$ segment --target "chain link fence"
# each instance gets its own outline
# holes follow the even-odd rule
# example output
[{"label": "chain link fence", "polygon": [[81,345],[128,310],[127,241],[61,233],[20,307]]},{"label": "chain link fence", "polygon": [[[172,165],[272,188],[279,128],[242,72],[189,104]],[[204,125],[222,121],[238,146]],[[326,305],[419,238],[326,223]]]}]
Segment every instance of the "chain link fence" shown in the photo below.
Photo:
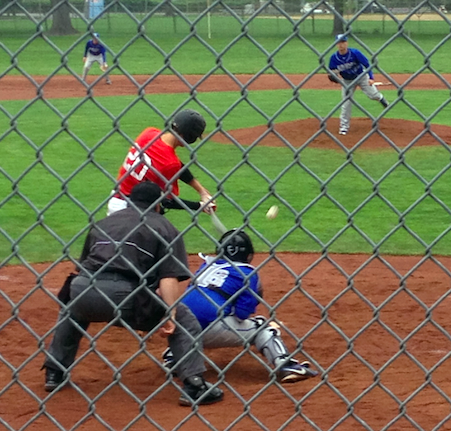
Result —
[{"label": "chain link fence", "polygon": [[[448,429],[451,388],[434,382],[434,373],[449,361],[450,325],[433,320],[434,311],[448,302],[450,271],[447,261],[434,254],[433,247],[450,236],[451,203],[434,192],[434,187],[446,180],[451,167],[448,137],[437,136],[432,127],[435,117],[449,109],[449,96],[429,115],[406,96],[407,85],[424,73],[433,74],[448,92],[451,87],[431,58],[449,44],[451,23],[444,5],[428,1],[390,7],[379,2],[356,4],[322,2],[312,5],[275,1],[233,4],[225,1],[189,2],[107,2],[97,17],[89,18],[89,4],[60,1],[30,3],[15,1],[0,4],[0,34],[23,37],[19,43],[0,41],[2,56],[0,82],[10,75],[23,75],[36,89],[36,97],[17,105],[0,105],[0,143],[14,136],[27,146],[26,162],[11,168],[0,165],[0,175],[3,193],[0,197],[1,237],[0,301],[2,309],[0,367],[4,378],[0,384],[1,424],[2,430],[51,429],[105,429],[109,430],[220,429],[235,430],[346,429],[349,419],[354,421],[350,429],[376,430],[359,416],[355,406],[376,388],[395,401],[396,411],[378,429]],[[121,136],[121,150],[134,142],[133,132],[123,122],[136,105],[144,106],[166,126],[171,113],[194,103],[210,118],[209,132],[198,146],[188,148],[187,164],[216,185],[213,196],[238,212],[241,226],[248,229],[262,250],[270,250],[255,264],[259,271],[277,264],[291,281],[273,302],[261,301],[268,316],[281,325],[294,355],[301,354],[312,361],[321,374],[307,390],[295,395],[277,382],[275,373],[248,343],[220,367],[206,354],[205,359],[219,384],[239,403],[226,425],[215,425],[214,415],[197,408],[163,417],[154,411],[177,409],[164,398],[165,391],[181,387],[173,376],[155,383],[145,398],[135,394],[123,380],[131,364],[139,357],[143,368],[161,369],[160,344],[151,348],[157,328],[149,333],[137,333],[125,324],[119,336],[128,358],[118,365],[100,342],[122,316],[117,308],[117,319],[99,327],[97,333],[83,332],[87,344],[68,373],[75,374],[78,366],[95,357],[92,367],[100,367],[101,380],[110,377],[109,383],[94,381],[96,393],[84,390],[84,385],[71,378],[68,382],[74,401],[66,405],[83,410],[78,421],[67,428],[53,406],[63,394],[58,391],[47,396],[21,376],[47,354],[47,344],[58,322],[43,333],[38,321],[28,319],[28,302],[37,296],[57,307],[62,305],[44,280],[67,260],[76,267],[79,247],[93,221],[103,216],[110,186],[115,184],[115,165],[100,155],[111,143],[111,136]],[[343,103],[339,102],[320,116],[298,92],[316,75],[327,71],[327,58],[333,51],[331,35],[337,28],[353,37],[355,43],[369,54],[371,66],[394,85],[391,103],[402,103],[416,114],[425,129],[403,150],[377,127],[386,110],[376,115],[360,101],[353,101],[363,116],[371,119],[375,126],[351,151],[326,125]],[[114,41],[107,46],[111,57],[110,73],[127,77],[136,87],[136,95],[119,110],[98,101],[93,89],[105,75],[98,75],[66,113],[45,96],[46,84],[59,75],[66,75],[83,84],[73,60],[75,52],[95,29]],[[404,84],[396,83],[377,61],[401,37],[423,62]],[[254,80],[267,73],[278,75],[293,91],[274,115],[268,115],[248,89]],[[318,129],[298,147],[276,130],[275,124],[293,104],[321,122]],[[246,147],[224,125],[242,102],[262,117],[268,129]],[[396,154],[396,159],[377,179],[355,160],[356,153],[374,133]],[[380,188],[400,166],[425,189],[408,208],[400,209]],[[424,309],[424,320],[403,337],[381,317],[385,309],[403,297]],[[203,83],[216,74],[226,75],[240,89],[238,98],[219,114],[197,91]],[[326,134],[344,154],[326,178],[305,161],[304,153],[320,134]],[[220,176],[198,159],[207,142],[220,132],[235,146],[240,160],[225,165],[225,174]],[[307,54],[319,60],[298,86],[286,76],[293,70],[283,68],[273,59],[294,41],[306,47]],[[382,374],[404,356],[418,368],[424,381],[404,397],[382,382]],[[445,158],[442,166],[427,177],[408,162],[408,152],[424,135],[432,135]],[[293,216],[294,223],[275,238],[252,223],[251,216],[273,198]],[[370,191],[353,210],[330,193],[330,184],[350,169],[370,184]],[[375,324],[383,328],[387,338],[396,340],[397,346],[378,368],[354,346]],[[173,66],[177,56],[193,41],[214,58],[214,64],[194,86],[179,66]],[[355,222],[356,217],[377,197],[398,219],[378,240]],[[350,397],[328,378],[349,357],[365,366],[371,375],[369,383]],[[354,294],[370,311],[371,317],[351,335],[329,316],[348,294]],[[88,144],[70,125],[87,104],[95,106],[113,125],[109,132]],[[271,377],[253,393],[243,395],[226,375],[248,355]],[[144,87],[166,73],[174,76],[188,88],[174,107],[162,107],[145,96]],[[401,232],[416,241],[423,251],[410,268],[402,270],[380,251],[384,244]],[[427,200],[433,201],[449,225],[425,240],[405,219]],[[303,221],[308,213],[325,198],[346,218],[342,225],[326,239]],[[407,283],[423,265],[434,265],[448,286],[432,303],[426,303]],[[425,365],[406,347],[419,331],[432,325],[445,348],[440,359],[432,365]],[[319,192],[300,208],[276,188],[295,168],[319,185]],[[272,176],[252,158],[267,135],[276,135],[292,159]],[[245,85],[236,76],[241,66],[227,67],[224,59],[245,39],[265,60]],[[347,347],[326,365],[305,347],[317,331],[331,326]],[[436,391],[446,412],[431,426],[424,426],[422,420],[408,415],[407,402],[430,390]],[[376,263],[396,287],[377,306],[355,281]],[[87,156],[70,161],[75,167],[64,173],[47,162],[44,153],[62,136],[69,137]],[[228,182],[243,168],[267,184],[267,192],[251,199],[248,206],[227,191]],[[351,271],[341,258],[330,255],[330,249],[352,229],[371,251]],[[309,262],[302,260],[303,267],[292,267],[278,247],[300,232],[320,252]],[[52,71],[38,82],[29,63],[25,68],[19,58],[36,44],[43,44],[54,50]],[[326,263],[342,284],[325,305],[305,286],[312,275],[320,273]],[[132,419],[121,425],[112,425],[112,419],[103,409],[103,398],[110,394],[119,410],[122,398],[113,396],[118,388],[138,406]],[[343,405],[342,413],[328,423],[311,417],[302,406],[310,401],[319,403],[326,392]],[[161,57],[144,83],[137,81],[133,65],[135,43],[146,45]],[[317,314],[303,334],[283,323],[285,314],[302,311],[286,308],[295,298],[312,306]],[[96,204],[84,202],[83,190],[72,191],[71,182],[89,168],[102,175]],[[262,421],[252,408],[257,400],[271,400],[271,410],[281,397],[293,407],[282,422]],[[33,280],[24,295],[9,291],[1,271],[18,262]],[[23,182],[38,169],[46,171],[52,178],[48,193],[45,184],[36,184],[47,196],[44,204],[35,202],[23,190]],[[37,405],[23,421],[11,421],[8,396],[18,388]],[[38,125],[23,121],[39,102],[59,120],[49,135],[40,136]],[[210,249],[218,243],[214,235],[199,222],[199,213],[190,215],[178,227],[186,238],[196,231]],[[67,233],[48,222],[52,209],[61,206],[74,213],[74,224]],[[59,18],[81,32],[66,43],[47,34]],[[12,331],[25,342],[34,346],[32,355],[13,359],[8,351]],[[39,270],[29,249],[43,246],[46,238],[57,246],[47,252],[52,263]],[[440,41],[427,51],[418,41],[419,34],[439,35]],[[365,43],[368,35],[384,37],[378,49],[372,49]],[[22,208],[34,212],[36,221],[22,226]],[[7,223],[11,205],[19,201],[16,224]],[[159,43],[168,35],[177,35],[170,48]],[[373,17],[377,8],[379,20],[367,20],[368,6]],[[327,39],[319,48],[312,36]],[[426,12],[434,16],[433,25],[427,25]],[[31,238],[38,232],[44,232],[36,244]],[[20,157],[12,152],[5,152],[7,158]],[[274,37],[274,44],[262,39]],[[113,40],[119,34],[127,39]],[[396,7],[403,7],[401,18]],[[59,8],[64,15],[56,19]]]}]

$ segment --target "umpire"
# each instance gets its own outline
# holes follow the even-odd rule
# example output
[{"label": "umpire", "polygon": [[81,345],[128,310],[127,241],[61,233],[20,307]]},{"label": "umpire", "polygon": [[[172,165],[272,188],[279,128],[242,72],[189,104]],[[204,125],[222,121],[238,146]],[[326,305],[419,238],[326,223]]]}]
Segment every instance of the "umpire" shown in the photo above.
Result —
[{"label": "umpire", "polygon": [[190,276],[184,242],[176,228],[158,212],[161,198],[161,189],[154,183],[147,181],[134,186],[130,196],[130,206],[96,223],[88,233],[80,259],[78,275],[65,285],[59,295],[60,300],[68,305],[60,313],[59,320],[44,364],[45,372],[45,390],[51,392],[66,383],[82,337],[91,322],[111,322],[117,326],[129,326],[136,330],[151,331],[159,325],[160,334],[167,338],[175,358],[182,361],[176,371],[183,383],[183,391],[179,401],[179,405],[210,404],[223,400],[223,392],[207,383],[202,376],[205,369],[202,353],[202,344],[199,338],[201,327],[194,316],[184,304],[176,304],[179,294],[179,281],[187,280]]}]

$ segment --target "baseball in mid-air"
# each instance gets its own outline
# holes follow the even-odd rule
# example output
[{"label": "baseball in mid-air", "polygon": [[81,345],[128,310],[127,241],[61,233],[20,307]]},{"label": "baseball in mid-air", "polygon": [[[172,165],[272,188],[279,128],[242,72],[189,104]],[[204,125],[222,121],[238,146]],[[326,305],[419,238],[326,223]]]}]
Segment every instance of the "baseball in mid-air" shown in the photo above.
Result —
[{"label": "baseball in mid-air", "polygon": [[272,219],[276,218],[278,214],[279,210],[278,206],[274,205],[273,206],[272,205],[266,214],[266,217],[271,220]]}]

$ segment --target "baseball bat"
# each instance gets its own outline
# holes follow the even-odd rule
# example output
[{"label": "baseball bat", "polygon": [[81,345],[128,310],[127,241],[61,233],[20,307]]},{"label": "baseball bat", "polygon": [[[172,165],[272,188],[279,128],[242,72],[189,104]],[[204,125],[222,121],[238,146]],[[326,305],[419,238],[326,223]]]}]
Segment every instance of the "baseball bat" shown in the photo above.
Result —
[{"label": "baseball bat", "polygon": [[219,233],[222,235],[226,232],[227,232],[227,229],[220,220],[214,211],[211,211],[211,220],[213,225],[218,232]]}]

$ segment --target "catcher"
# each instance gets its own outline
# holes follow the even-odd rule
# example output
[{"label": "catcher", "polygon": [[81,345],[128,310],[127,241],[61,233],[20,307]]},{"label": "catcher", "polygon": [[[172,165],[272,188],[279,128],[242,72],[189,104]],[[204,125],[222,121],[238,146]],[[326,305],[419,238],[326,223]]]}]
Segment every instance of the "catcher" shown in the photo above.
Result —
[{"label": "catcher", "polygon": [[[291,356],[281,338],[279,329],[275,323],[274,327],[262,316],[250,317],[255,313],[262,291],[258,274],[255,268],[250,264],[253,258],[254,250],[251,240],[244,231],[233,229],[223,234],[219,241],[218,257],[200,255],[205,261],[196,273],[182,300],[197,318],[203,329],[203,342],[204,348],[238,347],[249,343],[255,346],[260,353],[264,355],[269,363],[274,366],[277,380],[281,383],[292,383],[317,376],[318,372],[311,369],[308,360],[300,363]],[[169,370],[177,365],[169,348],[163,354],[163,366]]]},{"label": "catcher", "polygon": [[331,82],[342,84],[342,97],[343,103],[341,109],[339,135],[345,135],[349,132],[352,107],[351,99],[356,87],[359,86],[366,95],[370,99],[379,101],[385,109],[390,105],[374,84],[373,73],[370,68],[369,62],[365,55],[355,48],[348,48],[348,39],[346,35],[338,34],[335,39],[337,45],[338,51],[331,56],[328,68],[332,71],[327,75]]},{"label": "catcher", "polygon": [[[100,43],[99,38],[100,37],[98,33],[94,33],[92,39],[87,42],[85,49],[83,60],[84,65],[82,77],[83,81],[85,81],[88,73],[94,62],[99,63],[102,72],[106,72],[108,68],[108,65],[106,61],[106,50],[104,46]],[[108,74],[105,75],[106,82],[109,86],[112,84],[111,80]]]}]

